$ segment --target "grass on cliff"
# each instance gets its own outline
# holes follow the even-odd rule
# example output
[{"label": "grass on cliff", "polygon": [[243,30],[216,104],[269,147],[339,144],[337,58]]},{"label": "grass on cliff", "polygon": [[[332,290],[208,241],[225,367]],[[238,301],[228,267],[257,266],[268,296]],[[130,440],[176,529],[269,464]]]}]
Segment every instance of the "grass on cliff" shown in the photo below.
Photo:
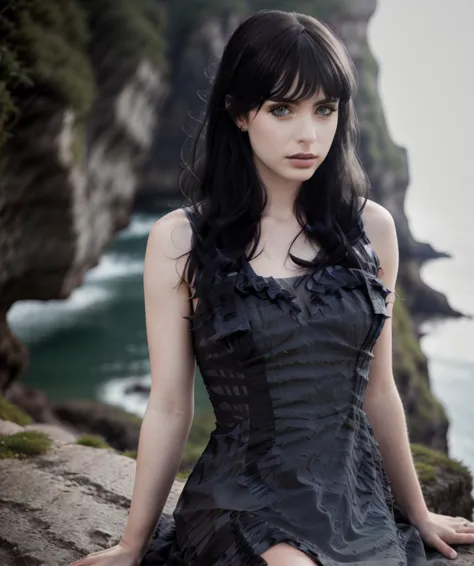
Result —
[{"label": "grass on cliff", "polygon": [[15,458],[24,458],[43,454],[49,450],[52,444],[51,439],[44,433],[37,431],[25,431],[10,435],[0,435],[0,459]]},{"label": "grass on cliff", "polygon": [[[411,436],[417,441],[424,438],[427,428],[440,426],[447,420],[444,408],[440,402],[431,391],[427,374],[426,358],[422,351],[411,320],[408,310],[401,300],[397,298],[395,302],[393,319],[394,349],[393,361],[395,378],[405,406],[409,431]],[[404,291],[401,287],[397,287],[397,292],[400,297],[404,298]]]},{"label": "grass on cliff", "polygon": [[83,434],[76,440],[76,444],[95,448],[104,449],[113,449],[101,436],[92,434]]},{"label": "grass on cliff", "polygon": [[17,424],[21,426],[25,426],[32,423],[32,418],[19,408],[0,396],[0,420],[10,421]]},{"label": "grass on cliff", "polygon": [[7,133],[13,125],[13,119],[24,102],[31,103],[36,98],[53,105],[72,108],[80,119],[85,117],[92,106],[96,96],[97,80],[105,80],[112,74],[129,70],[127,66],[131,59],[135,61],[142,57],[147,57],[153,62],[164,62],[163,17],[160,0],[11,0],[0,12],[0,147],[7,138]]},{"label": "grass on cliff", "polygon": [[411,447],[417,473],[421,484],[425,486],[429,484],[436,483],[439,479],[438,475],[441,474],[445,477],[446,473],[450,473],[463,476],[468,483],[470,483],[472,490],[472,477],[468,468],[461,462],[455,459],[450,458],[441,452],[433,450],[423,445],[414,443]]}]

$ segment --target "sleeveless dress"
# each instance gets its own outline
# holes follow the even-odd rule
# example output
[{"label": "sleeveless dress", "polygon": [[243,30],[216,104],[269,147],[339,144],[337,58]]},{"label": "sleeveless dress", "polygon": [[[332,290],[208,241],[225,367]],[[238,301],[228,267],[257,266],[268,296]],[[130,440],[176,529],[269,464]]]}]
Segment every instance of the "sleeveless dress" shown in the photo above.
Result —
[{"label": "sleeveless dress", "polygon": [[[278,542],[289,543],[323,566],[436,566],[450,563],[439,552],[425,546],[416,528],[408,523],[395,506],[378,445],[362,405],[373,348],[388,315],[385,301],[390,291],[377,276],[380,265],[361,224],[362,238],[354,245],[364,267],[359,269],[332,265],[312,273],[282,278],[258,276],[245,259],[239,272],[226,275],[213,287],[212,308],[204,308],[201,300],[190,320],[196,359],[215,414],[216,426],[203,453],[187,480],[172,517],[162,515],[141,566],[264,566],[268,562],[259,555]],[[191,208],[184,209],[192,224]]]}]

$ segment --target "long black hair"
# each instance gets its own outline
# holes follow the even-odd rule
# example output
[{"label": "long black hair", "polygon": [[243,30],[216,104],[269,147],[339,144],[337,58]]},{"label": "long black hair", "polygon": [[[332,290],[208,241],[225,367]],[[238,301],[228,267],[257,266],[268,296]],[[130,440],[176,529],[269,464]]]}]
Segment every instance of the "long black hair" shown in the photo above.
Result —
[{"label": "long black hair", "polygon": [[334,140],[327,156],[311,178],[303,182],[294,203],[294,214],[306,236],[321,249],[311,263],[288,253],[295,263],[312,270],[331,263],[360,268],[358,257],[351,246],[361,237],[360,217],[368,196],[369,182],[356,153],[357,123],[353,100],[356,88],[356,70],[344,46],[338,38],[325,24],[310,16],[276,10],[264,10],[251,16],[240,24],[227,43],[214,78],[204,117],[194,143],[191,159],[181,177],[181,189],[193,211],[193,244],[186,263],[187,279],[197,291],[197,296],[205,298],[215,279],[240,268],[243,254],[249,261],[257,248],[260,236],[260,220],[267,198],[252,158],[252,150],[248,136],[236,126],[235,119],[260,109],[266,100],[304,100],[321,91],[326,97],[339,99],[338,122]]}]

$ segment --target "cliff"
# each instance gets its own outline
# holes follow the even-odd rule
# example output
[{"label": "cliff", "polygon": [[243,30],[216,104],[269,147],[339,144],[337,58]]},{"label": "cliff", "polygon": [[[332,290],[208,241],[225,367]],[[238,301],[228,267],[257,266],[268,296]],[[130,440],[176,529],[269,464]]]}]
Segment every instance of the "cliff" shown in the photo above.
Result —
[{"label": "cliff", "polygon": [[64,299],[81,283],[86,272],[95,265],[116,232],[128,224],[138,180],[139,166],[151,143],[159,102],[167,87],[163,78],[164,64],[156,50],[162,44],[149,38],[160,37],[157,26],[147,35],[147,12],[140,13],[140,2],[132,9],[123,1],[122,12],[105,0],[90,2],[28,0],[16,6],[11,2],[0,14],[0,34],[3,51],[24,80],[4,80],[1,99],[5,127],[0,126],[4,141],[0,158],[0,348],[0,390],[5,390],[25,369],[28,359],[26,350],[10,332],[6,322],[6,313],[15,301],[28,299],[39,300]]}]

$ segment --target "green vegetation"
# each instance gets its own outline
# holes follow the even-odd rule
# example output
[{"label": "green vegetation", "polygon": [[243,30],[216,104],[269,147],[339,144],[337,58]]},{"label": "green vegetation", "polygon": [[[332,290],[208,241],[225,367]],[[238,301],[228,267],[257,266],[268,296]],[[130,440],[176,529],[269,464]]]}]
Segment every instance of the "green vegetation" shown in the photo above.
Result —
[{"label": "green vegetation", "polygon": [[7,139],[7,132],[19,108],[25,103],[32,101],[32,95],[56,107],[68,107],[74,110],[79,120],[87,115],[95,99],[98,79],[104,81],[119,68],[134,64],[140,57],[148,57],[152,62],[163,63],[163,17],[160,0],[7,0],[7,4],[0,13],[0,145]]},{"label": "green vegetation", "polygon": [[137,456],[137,450],[129,450],[122,452],[122,455],[136,460]]},{"label": "green vegetation", "polygon": [[451,473],[463,477],[469,486],[468,491],[472,490],[472,477],[467,467],[461,462],[455,459],[451,459],[441,452],[435,451],[421,444],[412,444],[411,447],[416,469],[420,482],[425,486],[436,482],[441,479],[440,474],[444,474],[444,480],[446,473]]},{"label": "green vegetation", "polygon": [[76,440],[76,444],[97,448],[104,449],[110,449],[112,448],[108,443],[104,441],[102,437],[92,434],[83,434]]},{"label": "green vegetation", "polygon": [[[75,109],[80,113],[86,111],[91,105],[94,93],[92,69],[84,51],[87,39],[87,34],[83,15],[74,0],[18,0],[9,3],[0,15],[0,36],[2,40],[2,51],[11,62],[8,74],[4,79],[8,88],[18,84],[17,73],[27,76],[29,84],[33,85],[38,94],[49,96]],[[13,94],[19,94],[13,88]]]},{"label": "green vegetation", "polygon": [[[401,395],[404,400],[407,411],[407,418],[410,435],[416,439],[422,438],[428,426],[433,427],[444,422],[446,418],[444,408],[431,391],[427,377],[426,359],[422,351],[407,309],[402,301],[397,299],[394,306],[394,318],[393,322],[394,338],[394,373]],[[398,295],[403,298],[404,292],[402,288],[397,288]]]},{"label": "green vegetation", "polygon": [[42,454],[46,452],[50,449],[52,442],[49,436],[41,432],[35,431],[25,431],[10,435],[0,435],[0,459],[13,458],[23,458]]},{"label": "green vegetation", "polygon": [[32,418],[19,408],[0,396],[0,420],[10,421],[17,424],[21,426],[25,426],[32,423]]}]

